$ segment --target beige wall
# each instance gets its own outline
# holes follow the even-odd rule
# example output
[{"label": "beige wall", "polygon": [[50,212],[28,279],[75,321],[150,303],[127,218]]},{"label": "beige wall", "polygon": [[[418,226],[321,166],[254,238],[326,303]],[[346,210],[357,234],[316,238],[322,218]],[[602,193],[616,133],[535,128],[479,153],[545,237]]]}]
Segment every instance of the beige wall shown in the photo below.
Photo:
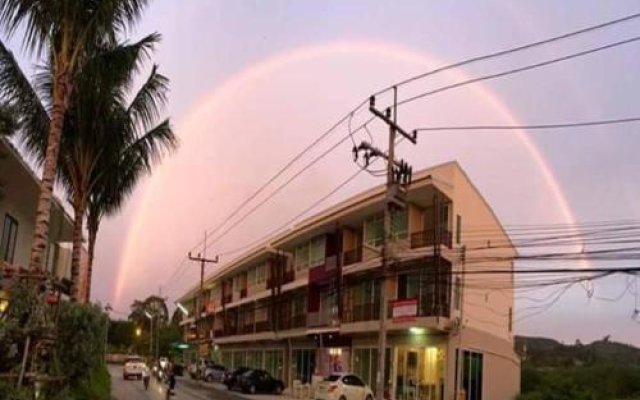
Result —
[{"label": "beige wall", "polygon": [[[4,139],[0,139],[0,182],[2,186],[0,198],[0,237],[6,214],[10,215],[18,221],[18,230],[13,265],[28,268],[31,243],[35,220],[35,212],[39,188],[37,178],[22,159],[15,149]],[[52,205],[49,233],[49,248],[45,264],[48,270],[55,271],[60,277],[70,277],[70,244],[63,244],[71,241],[73,228],[71,219],[60,206],[59,201],[55,200]]]},{"label": "beige wall", "polygon": [[[450,213],[452,222],[454,246],[461,246],[456,244],[456,216],[460,214],[462,221],[461,244],[467,246],[465,266],[459,262],[454,265],[454,269],[477,270],[487,270],[504,269],[506,274],[478,275],[465,275],[461,277],[463,281],[463,313],[464,325],[487,332],[509,341],[513,341],[513,329],[509,331],[509,310],[513,310],[513,292],[510,286],[512,277],[510,272],[512,265],[510,258],[516,255],[511,247],[508,238],[501,228],[499,223],[486,202],[485,202],[461,169],[454,168],[452,197],[453,203]],[[487,257],[507,258],[506,261],[479,262],[478,260]],[[489,246],[493,248],[479,249]]]}]

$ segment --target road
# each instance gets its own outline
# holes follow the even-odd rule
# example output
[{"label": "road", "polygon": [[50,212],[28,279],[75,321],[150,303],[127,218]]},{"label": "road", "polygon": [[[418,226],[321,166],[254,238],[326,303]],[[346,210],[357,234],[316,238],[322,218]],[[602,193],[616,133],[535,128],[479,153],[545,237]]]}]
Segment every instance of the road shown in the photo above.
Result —
[{"label": "road", "polygon": [[[109,370],[112,382],[112,397],[116,400],[165,400],[166,386],[158,384],[152,377],[148,390],[145,391],[142,381],[134,380],[123,380],[122,373],[122,366],[114,365],[110,365]],[[188,378],[179,378],[176,387],[176,395],[171,397],[172,400],[246,400],[250,397],[246,395],[241,395],[222,389],[217,385],[208,384],[192,380]],[[256,396],[257,400],[267,400],[265,399],[260,399],[264,396]]]}]

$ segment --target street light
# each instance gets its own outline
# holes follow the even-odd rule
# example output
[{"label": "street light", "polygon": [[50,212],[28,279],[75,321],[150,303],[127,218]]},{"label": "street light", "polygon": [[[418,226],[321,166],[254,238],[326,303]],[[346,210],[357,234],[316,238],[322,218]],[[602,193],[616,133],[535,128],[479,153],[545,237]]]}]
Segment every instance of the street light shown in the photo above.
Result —
[{"label": "street light", "polygon": [[106,364],[107,357],[108,339],[110,320],[110,312],[114,309],[109,305],[111,304],[107,303],[104,309],[107,315],[105,331],[105,335],[104,354],[104,358]]},{"label": "street light", "polygon": [[149,312],[145,310],[144,313],[146,317],[150,320],[149,347],[149,351],[148,355],[151,360],[153,348],[153,315],[149,313]]},{"label": "street light", "polygon": [[142,331],[140,327],[137,327],[135,332],[137,337],[139,337],[141,335]]},{"label": "street light", "polygon": [[4,290],[0,290],[0,317],[3,317],[7,310],[8,310],[9,304],[9,297]]}]

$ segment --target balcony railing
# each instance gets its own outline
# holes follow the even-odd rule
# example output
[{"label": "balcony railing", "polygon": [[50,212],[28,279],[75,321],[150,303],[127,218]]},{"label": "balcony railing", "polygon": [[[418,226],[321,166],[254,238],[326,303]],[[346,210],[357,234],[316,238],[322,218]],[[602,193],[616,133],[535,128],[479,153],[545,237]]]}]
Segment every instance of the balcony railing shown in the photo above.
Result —
[{"label": "balcony railing", "polygon": [[225,304],[231,303],[232,299],[232,294],[230,293],[225,295],[224,295],[222,299],[222,303]]},{"label": "balcony railing", "polygon": [[[433,230],[427,230],[425,231],[416,232],[411,234],[410,246],[413,250],[413,248],[419,248],[423,247],[432,246],[435,244],[436,240],[435,236],[436,232]],[[453,247],[452,246],[452,234],[449,230],[442,228],[439,233],[438,238],[439,244],[444,245],[449,248]]]},{"label": "balcony railing", "polygon": [[362,248],[363,247],[359,246],[355,248],[344,252],[343,253],[343,265],[345,266],[353,264],[362,261]]},{"label": "balcony railing", "polygon": [[[280,285],[282,285],[286,284],[295,280],[295,271],[293,270],[288,270],[284,272],[283,276],[283,280]],[[266,285],[267,289],[271,289],[277,286],[277,283],[275,278],[269,277],[268,279],[267,277]]]},{"label": "balcony railing", "polygon": [[339,325],[340,321],[337,314],[337,307],[335,310],[326,312],[309,312],[307,315],[307,327],[335,326]]},{"label": "balcony railing", "polygon": [[302,328],[306,326],[307,318],[307,314],[300,314],[290,317],[286,317],[280,320],[279,329],[282,330],[286,330],[293,329]]},{"label": "balcony railing", "polygon": [[260,321],[256,322],[255,327],[255,332],[257,333],[262,332],[266,332],[271,330],[271,325],[269,321],[265,320],[266,321]]},{"label": "balcony railing", "polygon": [[247,289],[245,288],[240,290],[240,296],[239,296],[242,300],[242,298],[246,298],[247,296]]},{"label": "balcony railing", "polygon": [[380,311],[380,305],[378,301],[374,303],[366,303],[358,305],[354,305],[350,311],[345,312],[345,322],[349,323],[366,321],[375,320],[379,319]]}]

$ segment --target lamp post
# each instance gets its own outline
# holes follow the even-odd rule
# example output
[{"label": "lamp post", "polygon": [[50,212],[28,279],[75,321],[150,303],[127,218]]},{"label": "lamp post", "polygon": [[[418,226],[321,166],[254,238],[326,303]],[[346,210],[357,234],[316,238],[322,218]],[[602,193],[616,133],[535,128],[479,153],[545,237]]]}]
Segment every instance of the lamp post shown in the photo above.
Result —
[{"label": "lamp post", "polygon": [[108,339],[109,330],[110,322],[110,312],[114,309],[109,305],[111,304],[107,303],[104,309],[106,313],[107,317],[105,327],[105,333],[104,354],[104,358],[106,364],[107,359]]},{"label": "lamp post", "polygon": [[149,348],[148,357],[151,359],[153,352],[153,315],[148,312],[149,311],[144,311],[145,316],[150,320],[149,341]]}]

